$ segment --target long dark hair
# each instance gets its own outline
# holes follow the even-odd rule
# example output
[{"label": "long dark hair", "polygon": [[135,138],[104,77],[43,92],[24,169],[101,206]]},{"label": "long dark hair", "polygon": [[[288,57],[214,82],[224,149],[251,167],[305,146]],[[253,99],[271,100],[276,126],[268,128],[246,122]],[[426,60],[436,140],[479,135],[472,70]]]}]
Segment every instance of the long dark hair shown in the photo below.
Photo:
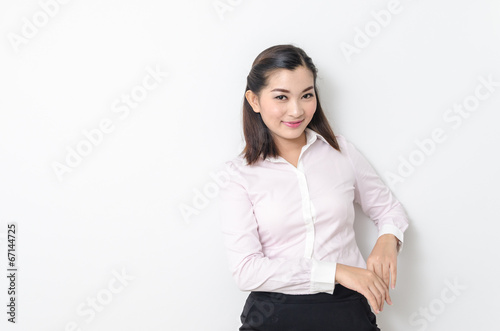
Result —
[{"label": "long dark hair", "polygon": [[[317,107],[312,119],[307,127],[322,135],[331,146],[340,152],[340,147],[324,113],[321,106],[316,86],[317,70],[311,59],[301,48],[291,45],[277,45],[269,48],[260,53],[254,61],[247,79],[247,84],[245,92],[250,90],[259,95],[260,91],[268,84],[267,79],[272,71],[278,69],[286,69],[293,70],[299,66],[303,66],[309,69],[313,73],[314,81],[314,90],[317,100]],[[254,163],[262,156],[263,160],[268,156],[277,157],[279,154],[271,133],[263,121],[260,113],[254,112],[251,106],[244,96],[243,109],[243,128],[246,145],[242,153],[249,165]]]}]

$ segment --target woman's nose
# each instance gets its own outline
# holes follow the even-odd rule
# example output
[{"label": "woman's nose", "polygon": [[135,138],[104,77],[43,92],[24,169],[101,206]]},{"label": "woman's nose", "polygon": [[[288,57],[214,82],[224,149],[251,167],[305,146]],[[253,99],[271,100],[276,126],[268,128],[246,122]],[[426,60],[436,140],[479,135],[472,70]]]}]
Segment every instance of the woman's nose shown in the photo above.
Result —
[{"label": "woman's nose", "polygon": [[300,103],[301,102],[296,101],[296,102],[291,103],[289,111],[289,113],[295,117],[300,117],[303,113],[304,112],[302,107]]}]

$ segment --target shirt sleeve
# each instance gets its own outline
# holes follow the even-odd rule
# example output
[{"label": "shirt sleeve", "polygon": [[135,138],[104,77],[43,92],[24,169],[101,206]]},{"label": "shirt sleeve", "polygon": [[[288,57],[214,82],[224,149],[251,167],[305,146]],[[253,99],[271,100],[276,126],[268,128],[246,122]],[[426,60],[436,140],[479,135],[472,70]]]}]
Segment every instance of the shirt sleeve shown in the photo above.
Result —
[{"label": "shirt sleeve", "polygon": [[239,289],[243,291],[259,291],[278,292],[290,294],[312,294],[322,292],[333,293],[335,284],[336,263],[332,262],[319,261],[303,257],[298,257],[293,259],[277,258],[270,259],[264,255],[259,237],[258,222],[253,211],[253,206],[245,186],[245,180],[239,174],[234,164],[230,161],[225,164],[231,171],[230,178],[220,190],[218,202],[219,206],[220,225],[226,249],[231,273]]},{"label": "shirt sleeve", "polygon": [[355,196],[354,201],[359,204],[365,214],[374,222],[378,229],[378,235],[379,237],[385,234],[392,234],[396,236],[399,241],[398,251],[401,251],[404,237],[404,232],[407,228],[409,224],[408,217],[403,207],[400,203],[394,196],[389,188],[382,180],[371,165],[356,147],[342,136],[337,136],[342,144],[352,164],[355,175]]}]

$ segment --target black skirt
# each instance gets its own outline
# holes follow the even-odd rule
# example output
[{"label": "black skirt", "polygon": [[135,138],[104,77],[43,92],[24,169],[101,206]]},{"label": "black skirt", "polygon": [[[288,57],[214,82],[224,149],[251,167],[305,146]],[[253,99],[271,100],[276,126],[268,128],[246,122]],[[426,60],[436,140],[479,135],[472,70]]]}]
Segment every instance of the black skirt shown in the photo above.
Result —
[{"label": "black skirt", "polygon": [[240,317],[242,325],[238,330],[243,331],[253,330],[258,331],[349,331],[380,331],[376,323],[376,318],[364,296],[337,283],[333,294],[321,293],[306,295],[294,295],[271,292],[251,292],[247,299]]}]

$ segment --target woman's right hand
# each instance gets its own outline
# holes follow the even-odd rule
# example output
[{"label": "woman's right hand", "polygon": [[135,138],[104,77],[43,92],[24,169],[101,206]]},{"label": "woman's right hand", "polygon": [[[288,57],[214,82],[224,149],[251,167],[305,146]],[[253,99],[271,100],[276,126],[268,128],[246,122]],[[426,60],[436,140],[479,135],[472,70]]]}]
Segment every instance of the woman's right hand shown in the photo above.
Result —
[{"label": "woman's right hand", "polygon": [[384,301],[387,301],[388,304],[393,305],[389,294],[389,290],[382,279],[373,272],[369,270],[361,268],[349,266],[337,263],[337,267],[336,271],[335,280],[345,287],[358,292],[365,296],[371,306],[377,315],[383,309]]}]

